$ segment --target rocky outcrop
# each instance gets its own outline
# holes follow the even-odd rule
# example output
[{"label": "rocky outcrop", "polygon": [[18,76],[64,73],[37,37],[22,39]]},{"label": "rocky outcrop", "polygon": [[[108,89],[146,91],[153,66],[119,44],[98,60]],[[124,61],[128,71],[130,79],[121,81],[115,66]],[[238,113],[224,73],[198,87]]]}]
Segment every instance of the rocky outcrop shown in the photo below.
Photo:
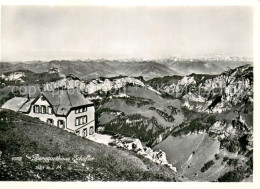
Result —
[{"label": "rocky outcrop", "polygon": [[188,86],[193,85],[197,84],[196,83],[195,79],[193,78],[195,77],[190,76],[186,76],[184,77],[176,83],[170,84],[172,85],[164,86],[162,90],[162,91],[172,95],[178,98],[179,97],[183,94],[184,90],[186,90]]},{"label": "rocky outcrop", "polygon": [[59,73],[60,72],[58,68],[57,67],[53,67],[49,69],[48,72],[48,73],[52,74]]},{"label": "rocky outcrop", "polygon": [[253,103],[253,68],[249,65],[245,65],[247,66],[242,66],[232,70],[229,70],[216,77],[212,79],[209,79],[202,83],[198,86],[198,90],[194,93],[189,92],[189,93],[183,96],[184,104],[182,105],[190,110],[201,112],[214,113],[220,113],[231,110],[235,106],[239,104],[244,105],[249,103]]},{"label": "rocky outcrop", "polygon": [[135,139],[127,137],[122,137],[124,138],[118,138],[111,142],[110,145],[129,150],[133,150],[134,151],[138,154],[158,164],[167,166],[174,171],[177,172],[177,169],[170,164],[168,162],[166,158],[166,153],[161,150],[155,151],[148,147],[144,147],[139,139]]},{"label": "rocky outcrop", "polygon": [[88,82],[85,81],[74,77],[70,74],[69,76],[58,81],[54,82],[49,82],[44,85],[44,91],[52,91],[60,88],[71,89],[75,88],[80,89],[80,91],[89,95],[93,94],[99,91],[100,91],[105,93],[114,89],[114,90],[121,89],[127,85],[130,85],[142,87],[146,87],[150,90],[157,93],[157,94],[161,94],[150,86],[146,86],[141,80],[135,78],[129,77],[124,77],[111,79],[105,78],[107,79],[95,79]]},{"label": "rocky outcrop", "polygon": [[10,72],[12,73],[1,74],[0,78],[6,81],[15,81],[17,80],[22,81],[22,78],[25,77],[25,73],[23,72]]}]

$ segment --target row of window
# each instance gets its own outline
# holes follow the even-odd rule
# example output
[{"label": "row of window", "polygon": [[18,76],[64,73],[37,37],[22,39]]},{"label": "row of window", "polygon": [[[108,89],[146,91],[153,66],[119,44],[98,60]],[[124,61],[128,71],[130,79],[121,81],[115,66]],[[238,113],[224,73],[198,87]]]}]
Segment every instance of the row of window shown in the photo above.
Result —
[{"label": "row of window", "polygon": [[87,107],[85,107],[75,110],[75,114],[82,113],[82,112],[86,112],[87,111]]},{"label": "row of window", "polygon": [[[47,106],[41,105],[34,105],[33,110],[34,113],[49,114],[53,114],[52,108],[49,106],[45,107]],[[85,112],[87,111],[87,107],[85,107],[75,110],[76,115],[77,114],[80,113]]]},{"label": "row of window", "polygon": [[40,105],[34,105],[33,108],[33,112],[36,113],[46,114],[50,114],[54,113],[52,112],[52,108],[49,106],[47,106],[47,107],[43,105],[39,106]]},{"label": "row of window", "polygon": [[[87,128],[84,128],[82,131],[82,135],[81,136],[85,137],[88,136],[88,133]],[[94,128],[93,127],[94,126],[90,127],[89,131],[89,135],[95,134],[94,133]],[[80,131],[79,130],[75,132],[78,136],[80,136]]]},{"label": "row of window", "polygon": [[[77,126],[82,125],[87,123],[87,116],[82,116],[77,118],[76,117],[75,124]],[[63,128],[65,127],[65,124],[63,120],[58,120],[57,123],[58,127]],[[47,120],[48,125],[49,124],[54,125],[54,120],[49,118]]]},{"label": "row of window", "polygon": [[86,116],[77,117],[75,120],[75,125],[77,126],[82,125],[87,123],[87,116],[85,115]]},{"label": "row of window", "polygon": [[[62,120],[58,120],[57,122],[57,126],[60,128],[64,129],[65,127],[65,122]],[[47,119],[47,123],[51,125],[54,125],[54,120],[52,119]]]},{"label": "row of window", "polygon": [[[89,134],[87,128],[85,128],[82,130],[82,134],[80,135],[80,130],[74,132],[79,136],[83,136],[84,137],[88,136],[88,134],[90,135],[94,134],[94,128],[92,125],[89,129]],[[57,122],[57,126],[60,128],[64,129],[65,127],[65,121],[63,120],[58,120]],[[53,125],[54,125],[54,120],[49,118],[48,117],[47,122],[48,124]],[[83,116],[75,119],[80,121],[78,122],[82,122],[79,120],[82,120],[83,117],[83,120],[88,118],[85,117],[87,116]]]}]

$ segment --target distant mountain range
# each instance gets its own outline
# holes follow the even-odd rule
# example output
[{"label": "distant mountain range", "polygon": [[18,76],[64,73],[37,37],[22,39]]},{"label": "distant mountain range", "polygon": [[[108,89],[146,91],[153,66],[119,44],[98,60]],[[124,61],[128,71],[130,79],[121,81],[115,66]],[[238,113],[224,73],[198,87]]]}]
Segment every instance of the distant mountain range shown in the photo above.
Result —
[{"label": "distant mountain range", "polygon": [[127,60],[103,60],[105,59],[97,60],[75,61],[59,60],[55,60],[47,62],[36,61],[28,62],[19,62],[15,63],[1,62],[0,65],[0,73],[3,73],[11,71],[24,70],[29,70],[34,72],[39,73],[43,72],[55,67],[59,70],[61,74],[65,75],[70,74],[74,74],[78,76],[83,79],[88,80],[97,78],[102,77],[113,77],[121,75],[134,77],[141,76],[146,80],[158,77],[178,75],[187,75],[192,73],[203,74],[218,74],[224,71],[228,68],[234,68],[242,65],[249,64],[253,63],[245,59],[238,60],[234,59],[206,59],[202,60],[190,59],[183,59],[171,58],[169,59],[151,60],[147,61],[131,59]]}]

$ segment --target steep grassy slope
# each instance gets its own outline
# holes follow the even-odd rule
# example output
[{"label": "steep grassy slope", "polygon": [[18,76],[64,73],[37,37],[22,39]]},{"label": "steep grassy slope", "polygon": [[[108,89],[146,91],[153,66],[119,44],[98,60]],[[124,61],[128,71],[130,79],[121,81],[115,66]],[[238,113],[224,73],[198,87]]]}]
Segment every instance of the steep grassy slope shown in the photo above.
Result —
[{"label": "steep grassy slope", "polygon": [[[253,170],[252,164],[253,142],[253,67],[246,65],[234,69],[230,69],[216,77],[196,81],[194,73],[188,77],[193,77],[190,83],[188,79],[184,80],[190,85],[196,86],[200,82],[199,87],[211,91],[206,99],[199,90],[188,93],[180,97],[182,100],[182,111],[185,117],[183,123],[173,129],[170,136],[154,148],[164,150],[168,156],[169,160],[175,159],[177,168],[186,176],[192,180],[229,181],[241,181],[246,178],[251,178]],[[196,144],[199,134],[207,135],[208,140],[205,144],[205,139],[201,144],[202,149],[197,152],[193,150],[192,145]],[[210,145],[209,141],[215,140],[219,145]],[[181,159],[175,154],[181,154]],[[213,158],[215,152],[217,157]]]},{"label": "steep grassy slope", "polygon": [[106,133],[117,133],[122,134],[126,136],[131,136],[139,138],[143,142],[145,142],[148,146],[152,146],[159,141],[156,140],[162,137],[166,134],[173,128],[178,125],[182,123],[184,117],[181,111],[181,107],[180,100],[176,99],[175,100],[162,98],[159,94],[148,89],[141,87],[135,87],[127,86],[125,92],[126,97],[122,98],[114,97],[109,98],[106,100],[100,100],[97,106],[97,122],[99,127],[103,127]]},{"label": "steep grassy slope", "polygon": [[[156,149],[160,149],[167,153],[167,158],[173,165],[177,167],[178,172],[183,174],[192,180],[208,180],[207,176],[212,180],[218,178],[219,173],[215,169],[214,175],[210,176],[209,172],[202,175],[201,169],[205,163],[213,159],[214,159],[214,155],[219,153],[219,145],[220,145],[219,141],[211,138],[206,134],[195,134],[191,135],[178,137],[169,136],[169,137],[153,148]],[[222,168],[221,166],[217,168]],[[222,169],[218,171],[223,171]]]},{"label": "steep grassy slope", "polygon": [[[138,156],[132,152],[120,150],[90,141],[84,138],[79,137],[74,134],[68,132],[41,122],[37,119],[28,117],[11,111],[2,110],[0,113],[0,173],[0,180],[61,180],[65,181],[74,180],[82,180],[127,181],[149,180],[172,181],[180,181],[184,179],[165,166],[160,166]],[[35,159],[34,154],[39,154],[39,157],[53,157],[58,157],[70,159],[67,161],[58,161],[50,160],[49,162],[42,159]],[[22,160],[20,160],[14,157],[22,157]],[[90,158],[84,159],[86,157]]]}]

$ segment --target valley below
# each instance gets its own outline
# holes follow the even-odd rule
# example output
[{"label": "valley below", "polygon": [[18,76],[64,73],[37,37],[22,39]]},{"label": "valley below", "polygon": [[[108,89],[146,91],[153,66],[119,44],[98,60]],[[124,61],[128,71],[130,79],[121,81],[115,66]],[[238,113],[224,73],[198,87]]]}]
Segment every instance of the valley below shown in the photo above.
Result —
[{"label": "valley below", "polygon": [[[152,64],[136,63],[135,68],[143,72],[138,72],[126,64],[121,64],[114,73],[113,68],[120,63],[108,61],[102,61],[98,63],[92,63],[89,72],[99,73],[95,76],[79,71],[89,64],[78,63],[70,64],[66,62],[62,64],[56,61],[43,64],[35,63],[36,66],[29,69],[26,64],[21,63],[13,65],[6,64],[0,65],[6,69],[11,67],[17,71],[3,72],[1,79],[0,98],[1,105],[14,96],[24,96],[29,95],[29,88],[36,88],[34,95],[39,94],[41,90],[50,91],[69,89],[77,89],[95,104],[96,132],[101,135],[108,136],[117,142],[109,142],[105,145],[94,142],[88,139],[78,137],[71,133],[54,128],[49,129],[48,125],[24,115],[3,109],[0,112],[1,119],[0,124],[1,128],[0,149],[6,161],[0,165],[1,173],[1,180],[18,180],[22,178],[19,174],[7,172],[18,167],[22,170],[23,165],[27,166],[29,173],[33,166],[27,162],[17,164],[10,161],[11,155],[24,156],[28,153],[38,153],[51,156],[61,154],[70,156],[90,153],[96,160],[91,163],[85,163],[91,167],[88,171],[79,165],[72,165],[72,169],[78,177],[69,177],[69,180],[138,181],[152,180],[157,181],[190,181],[231,182],[252,181],[253,169],[253,65],[239,62],[236,66],[233,61],[230,68],[217,69],[214,62],[204,63],[198,61],[198,65],[204,68],[203,72],[197,73],[190,64],[186,63],[189,73],[184,72],[180,65],[173,61],[161,60]],[[41,173],[28,175],[28,180],[55,180],[55,175],[62,180],[66,180],[67,170],[60,174],[51,172],[49,177]],[[47,72],[39,73],[39,70],[48,70],[53,65],[62,71],[53,73]],[[142,153],[152,150],[148,159]],[[11,122],[5,123],[4,117],[20,123]],[[23,73],[16,77],[9,76],[15,72]],[[22,144],[27,140],[30,141],[27,148]],[[179,75],[177,70],[182,71]]]}]

